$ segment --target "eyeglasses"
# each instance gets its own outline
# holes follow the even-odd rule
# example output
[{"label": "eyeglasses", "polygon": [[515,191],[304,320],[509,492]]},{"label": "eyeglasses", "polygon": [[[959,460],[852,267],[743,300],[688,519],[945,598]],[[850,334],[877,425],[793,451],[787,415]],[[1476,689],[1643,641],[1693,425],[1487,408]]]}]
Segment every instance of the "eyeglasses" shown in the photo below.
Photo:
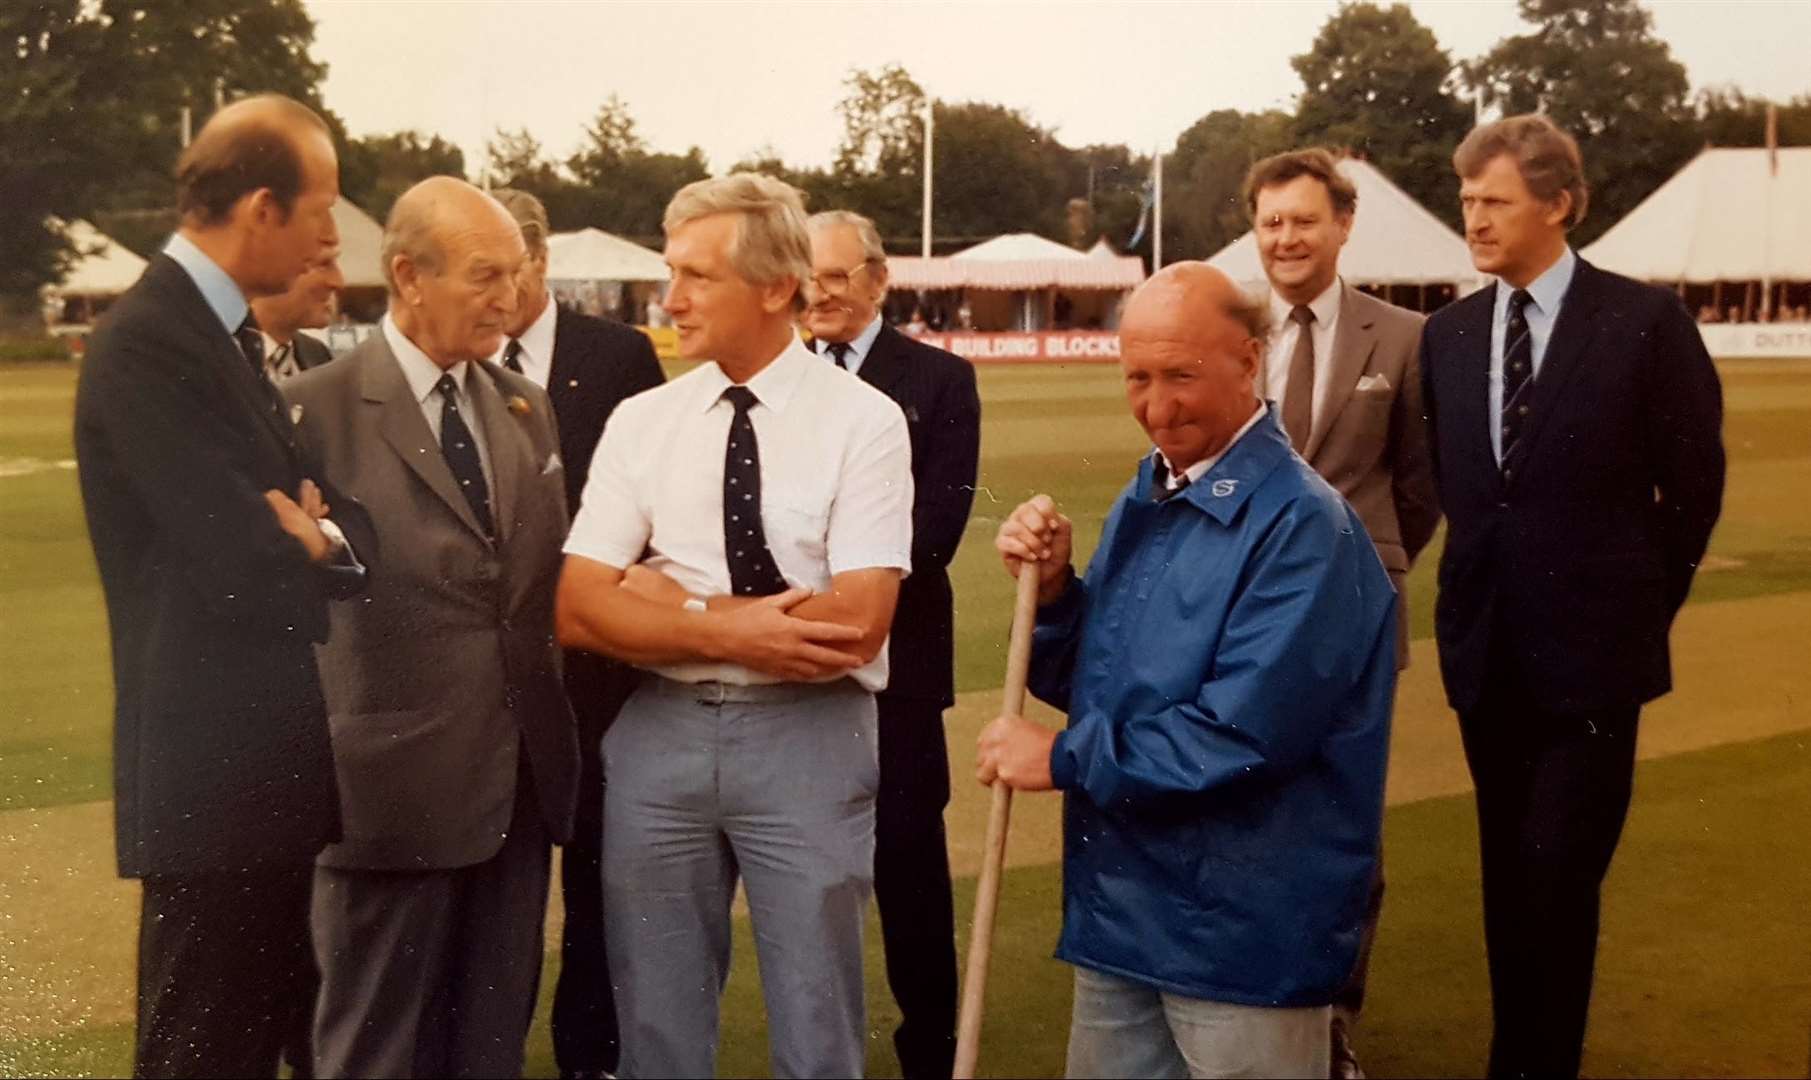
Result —
[{"label": "eyeglasses", "polygon": [[820,291],[828,295],[841,295],[848,290],[855,275],[871,266],[871,260],[866,260],[845,271],[836,270],[814,273],[810,279],[811,284]]}]

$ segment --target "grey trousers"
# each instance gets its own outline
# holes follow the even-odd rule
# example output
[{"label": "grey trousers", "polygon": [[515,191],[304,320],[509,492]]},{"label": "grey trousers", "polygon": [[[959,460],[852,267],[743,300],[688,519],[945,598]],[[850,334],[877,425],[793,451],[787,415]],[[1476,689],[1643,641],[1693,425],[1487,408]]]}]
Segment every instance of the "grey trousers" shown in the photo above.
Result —
[{"label": "grey trousers", "polygon": [[1067,1077],[1150,1078],[1157,1080],[1215,1077],[1293,1077],[1321,1080],[1329,1075],[1329,1007],[1266,1008],[1205,1000],[1164,992],[1147,985],[1078,967],[1075,976],[1074,1002],[1066,1070]]},{"label": "grey trousers", "polygon": [[543,927],[549,887],[551,844],[535,810],[519,798],[509,836],[493,858],[471,867],[430,871],[375,871],[316,867],[311,921],[322,980],[315,1021],[316,1076],[324,1077],[516,1077],[522,1074],[525,1039],[532,1016],[543,954]]},{"label": "grey trousers", "polygon": [[694,686],[651,678],[628,700],[602,744],[607,777],[603,867],[606,931],[622,1041],[620,1074],[626,1077],[715,1076],[720,1001],[731,957],[731,907],[738,875],[746,887],[769,1026],[772,1074],[777,1077],[860,1076],[864,1067],[863,920],[872,885],[875,798],[878,785],[876,705],[873,696],[846,679],[832,684],[742,688],[711,683]]}]

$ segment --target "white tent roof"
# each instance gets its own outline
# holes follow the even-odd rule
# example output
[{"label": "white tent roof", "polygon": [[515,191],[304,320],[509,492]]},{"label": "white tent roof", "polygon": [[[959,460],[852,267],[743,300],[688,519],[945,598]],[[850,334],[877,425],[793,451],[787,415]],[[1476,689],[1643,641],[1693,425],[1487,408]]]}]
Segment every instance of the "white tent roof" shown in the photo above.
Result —
[{"label": "white tent roof", "polygon": [[[1349,158],[1340,160],[1338,169],[1357,189],[1358,206],[1352,232],[1340,256],[1340,275],[1352,285],[1408,285],[1428,283],[1468,284],[1479,277],[1463,239],[1368,162]],[[1206,261],[1242,284],[1260,286],[1265,282],[1254,233],[1248,232]]]},{"label": "white tent roof", "polygon": [[382,271],[382,226],[353,203],[342,197],[333,205],[332,212],[340,238],[340,267],[347,288],[385,287]]},{"label": "white tent roof", "polygon": [[62,282],[45,288],[45,294],[57,296],[82,295],[112,295],[122,293],[135,283],[148,265],[145,260],[102,233],[86,221],[77,220],[66,223],[53,218],[50,224],[60,228],[79,253]]},{"label": "white tent roof", "polygon": [[1733,280],[1811,281],[1811,146],[1777,150],[1777,172],[1769,168],[1769,152],[1763,148],[1707,148],[1583,251],[1582,256],[1605,269],[1647,281],[1702,283]]},{"label": "white tent roof", "polygon": [[964,288],[1003,291],[1024,291],[1050,288],[1084,290],[1122,290],[1136,287],[1144,278],[1142,261],[1136,256],[1115,256],[1109,251],[1086,254],[1035,234],[1021,233],[1001,235],[947,257],[892,257],[887,261],[892,285],[909,289],[941,289]]},{"label": "white tent roof", "polygon": [[998,236],[949,256],[959,260],[1002,262],[1017,262],[1078,259],[1087,257],[1072,248],[1032,233],[1017,233]]},{"label": "white tent roof", "polygon": [[548,239],[549,259],[548,277],[553,280],[575,281],[666,282],[671,274],[662,256],[640,245],[593,227],[573,232],[551,234]]}]

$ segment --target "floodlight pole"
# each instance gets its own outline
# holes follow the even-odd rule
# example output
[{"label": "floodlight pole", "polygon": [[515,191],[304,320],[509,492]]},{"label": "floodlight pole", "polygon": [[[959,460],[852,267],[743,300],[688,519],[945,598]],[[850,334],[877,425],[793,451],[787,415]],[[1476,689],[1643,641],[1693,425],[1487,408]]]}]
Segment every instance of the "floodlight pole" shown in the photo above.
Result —
[{"label": "floodlight pole", "polygon": [[924,142],[923,180],[921,224],[922,232],[921,253],[924,258],[932,257],[933,217],[933,149],[934,121],[933,102],[927,98],[923,108]]}]

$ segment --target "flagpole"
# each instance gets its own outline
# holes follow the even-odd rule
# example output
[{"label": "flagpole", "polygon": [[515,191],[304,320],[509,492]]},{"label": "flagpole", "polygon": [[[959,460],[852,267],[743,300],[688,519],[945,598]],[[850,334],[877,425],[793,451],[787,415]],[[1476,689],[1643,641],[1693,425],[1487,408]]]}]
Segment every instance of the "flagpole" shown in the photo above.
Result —
[{"label": "flagpole", "polygon": [[1154,153],[1154,210],[1153,256],[1152,273],[1163,267],[1163,243],[1162,239],[1163,223],[1163,151],[1160,145]]},{"label": "flagpole", "polygon": [[924,258],[932,257],[933,215],[933,152],[934,118],[932,102],[927,98],[924,104],[923,120],[924,130],[924,152],[921,226],[922,230],[921,253]]}]

